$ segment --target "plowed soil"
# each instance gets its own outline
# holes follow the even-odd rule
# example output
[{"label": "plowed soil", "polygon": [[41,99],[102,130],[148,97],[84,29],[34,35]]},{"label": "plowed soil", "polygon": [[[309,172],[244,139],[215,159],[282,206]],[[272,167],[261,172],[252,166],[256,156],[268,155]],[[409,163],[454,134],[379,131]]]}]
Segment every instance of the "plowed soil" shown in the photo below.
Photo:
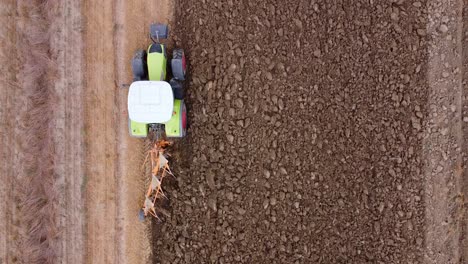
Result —
[{"label": "plowed soil", "polygon": [[284,1],[181,1],[176,15],[178,44],[186,48],[190,66],[189,108],[190,126],[187,142],[179,144],[180,158],[176,159],[177,182],[169,186],[171,216],[164,223],[153,222],[156,263],[458,263],[465,253],[459,247],[462,212],[461,169],[461,99],[460,65],[462,3],[455,1]]}]

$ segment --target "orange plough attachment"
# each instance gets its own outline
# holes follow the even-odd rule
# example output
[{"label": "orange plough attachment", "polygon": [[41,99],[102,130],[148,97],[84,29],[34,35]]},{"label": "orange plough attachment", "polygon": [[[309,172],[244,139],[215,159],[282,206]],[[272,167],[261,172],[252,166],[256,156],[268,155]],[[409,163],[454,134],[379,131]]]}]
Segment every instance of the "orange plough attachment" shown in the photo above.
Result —
[{"label": "orange plough attachment", "polygon": [[174,175],[171,171],[168,163],[167,154],[165,154],[165,149],[173,143],[165,140],[157,140],[151,150],[149,150],[145,159],[144,166],[149,162],[151,163],[151,178],[149,186],[145,196],[145,199],[142,210],[145,216],[151,215],[159,219],[158,214],[157,216],[155,205],[156,201],[160,198],[167,198],[163,192],[161,187],[164,179],[167,175]]}]

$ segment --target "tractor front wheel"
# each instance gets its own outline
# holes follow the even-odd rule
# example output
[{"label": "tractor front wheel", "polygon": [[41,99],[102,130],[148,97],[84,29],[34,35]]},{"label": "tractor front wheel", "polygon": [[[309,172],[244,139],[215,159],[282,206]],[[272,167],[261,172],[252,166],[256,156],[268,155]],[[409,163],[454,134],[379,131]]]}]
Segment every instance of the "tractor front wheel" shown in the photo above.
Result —
[{"label": "tractor front wheel", "polygon": [[171,61],[171,64],[172,74],[174,78],[181,81],[185,80],[186,74],[186,60],[185,55],[183,49],[175,49],[173,52],[173,57]]},{"label": "tractor front wheel", "polygon": [[135,54],[132,60],[132,65],[131,63],[133,76],[134,81],[148,80],[147,79],[147,64],[146,59],[147,61],[147,55],[145,50],[138,50]]}]

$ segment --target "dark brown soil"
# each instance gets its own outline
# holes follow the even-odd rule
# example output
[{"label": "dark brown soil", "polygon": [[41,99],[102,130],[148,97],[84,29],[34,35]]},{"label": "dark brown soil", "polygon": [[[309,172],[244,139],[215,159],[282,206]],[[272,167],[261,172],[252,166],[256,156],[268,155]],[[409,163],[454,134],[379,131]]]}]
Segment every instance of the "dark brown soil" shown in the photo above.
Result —
[{"label": "dark brown soil", "polygon": [[377,0],[341,1],[238,1],[206,0],[196,1],[180,0],[177,5],[175,42],[186,49],[191,75],[187,97],[190,125],[187,140],[174,147],[176,180],[165,188],[170,198],[169,216],[161,223],[153,223],[155,263],[418,263],[422,261],[424,241],[424,183],[422,173],[421,152],[428,91],[425,75],[427,64],[425,2]]}]

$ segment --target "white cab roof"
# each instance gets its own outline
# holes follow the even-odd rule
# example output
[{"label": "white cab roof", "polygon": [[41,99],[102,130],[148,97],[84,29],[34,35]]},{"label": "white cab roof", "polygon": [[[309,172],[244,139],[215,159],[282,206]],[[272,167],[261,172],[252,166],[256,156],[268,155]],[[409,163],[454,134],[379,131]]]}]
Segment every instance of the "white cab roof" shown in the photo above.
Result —
[{"label": "white cab roof", "polygon": [[169,121],[172,115],[174,100],[172,88],[169,83],[162,81],[139,81],[131,83],[128,95],[128,108],[129,118],[134,121],[144,123],[163,123]]}]

